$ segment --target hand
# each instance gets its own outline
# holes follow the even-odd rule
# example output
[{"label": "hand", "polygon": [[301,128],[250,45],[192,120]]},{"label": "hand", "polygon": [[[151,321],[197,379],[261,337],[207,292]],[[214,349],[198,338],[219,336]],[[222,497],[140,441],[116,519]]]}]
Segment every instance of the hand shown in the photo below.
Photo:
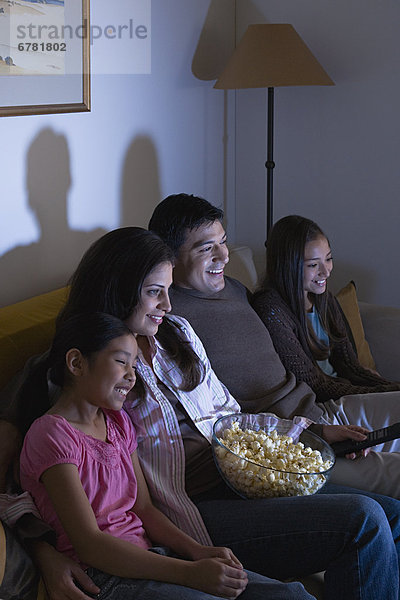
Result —
[{"label": "hand", "polygon": [[243,566],[236,556],[234,554],[231,549],[225,547],[205,546],[199,544],[191,553],[191,557],[194,561],[203,559],[208,558],[219,558],[226,559],[232,561],[241,569],[243,569]]},{"label": "hand", "polygon": [[[354,425],[323,425],[322,437],[330,444],[336,442],[352,439],[356,441],[362,441],[366,439],[366,434],[370,433],[366,428]],[[360,457],[366,457],[372,448],[366,448],[356,453],[354,452],[346,455],[347,459],[353,460]]]},{"label": "hand", "polygon": [[77,563],[65,555],[58,552],[53,548],[47,544],[43,544],[40,550],[35,555],[38,560],[39,565],[49,600],[89,600],[92,596],[88,596],[75,585],[75,580],[89,594],[96,595],[101,591],[93,582]]},{"label": "hand", "polygon": [[190,578],[187,584],[188,586],[206,593],[217,596],[234,600],[244,591],[247,585],[248,581],[246,572],[238,566],[236,557],[235,560],[223,558],[206,558],[190,563]]}]

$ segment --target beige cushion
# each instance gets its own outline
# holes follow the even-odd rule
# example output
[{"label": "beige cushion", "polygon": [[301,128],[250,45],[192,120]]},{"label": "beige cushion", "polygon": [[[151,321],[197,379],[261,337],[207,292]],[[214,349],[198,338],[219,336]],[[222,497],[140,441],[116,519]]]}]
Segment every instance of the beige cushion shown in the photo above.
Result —
[{"label": "beige cushion", "polygon": [[252,250],[247,246],[229,246],[229,261],[224,270],[226,275],[237,279],[251,291],[254,291],[257,284],[257,273],[254,264]]},{"label": "beige cushion", "polygon": [[376,366],[367,341],[365,337],[364,329],[361,318],[358,304],[355,285],[353,281],[351,281],[335,295],[337,298],[350,326],[355,341],[359,362],[365,367],[375,370]]}]

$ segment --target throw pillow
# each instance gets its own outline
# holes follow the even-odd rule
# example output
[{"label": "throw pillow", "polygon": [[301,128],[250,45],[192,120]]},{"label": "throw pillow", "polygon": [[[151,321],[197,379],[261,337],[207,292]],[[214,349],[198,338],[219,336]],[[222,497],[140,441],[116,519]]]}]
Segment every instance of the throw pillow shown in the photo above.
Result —
[{"label": "throw pillow", "polygon": [[375,370],[375,363],[370,350],[368,343],[366,339],[357,301],[356,288],[354,281],[351,281],[337,293],[336,296],[350,326],[356,346],[359,361],[364,367]]}]

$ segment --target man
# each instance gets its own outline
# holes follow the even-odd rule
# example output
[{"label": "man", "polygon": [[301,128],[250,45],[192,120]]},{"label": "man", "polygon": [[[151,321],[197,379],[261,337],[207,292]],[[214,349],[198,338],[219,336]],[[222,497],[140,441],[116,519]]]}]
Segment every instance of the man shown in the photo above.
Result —
[{"label": "man", "polygon": [[[176,259],[173,285],[170,293],[173,313],[185,317],[202,340],[215,373],[247,412],[273,412],[283,418],[291,418],[295,415],[305,416],[317,423],[321,434],[322,426],[330,424],[358,424],[370,429],[383,427],[394,421],[400,421],[400,392],[356,395],[344,397],[335,402],[318,403],[312,390],[304,383],[298,383],[293,374],[286,372],[274,348],[268,331],[248,302],[249,291],[236,280],[224,276],[224,268],[229,259],[225,232],[222,225],[223,212],[202,198],[185,194],[176,194],[168,197],[157,206],[148,227],[157,233],[174,251]],[[399,442],[395,441],[382,452],[371,452],[365,460],[338,459],[332,478],[334,482],[400,498],[400,483],[397,476],[400,464]],[[378,403],[381,408],[379,416],[375,414],[374,408]]]}]

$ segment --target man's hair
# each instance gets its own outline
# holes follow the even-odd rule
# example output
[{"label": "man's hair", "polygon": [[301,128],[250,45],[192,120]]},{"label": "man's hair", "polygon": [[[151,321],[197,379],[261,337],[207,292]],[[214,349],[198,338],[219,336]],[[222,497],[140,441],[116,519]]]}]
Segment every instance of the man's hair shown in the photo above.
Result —
[{"label": "man's hair", "polygon": [[200,197],[183,193],[171,195],[166,198],[156,207],[150,220],[148,228],[159,236],[173,251],[176,257],[180,248],[185,241],[185,237],[186,231],[195,229],[207,223],[212,223],[217,220],[222,222],[223,216],[223,211],[216,207],[206,200]]}]

